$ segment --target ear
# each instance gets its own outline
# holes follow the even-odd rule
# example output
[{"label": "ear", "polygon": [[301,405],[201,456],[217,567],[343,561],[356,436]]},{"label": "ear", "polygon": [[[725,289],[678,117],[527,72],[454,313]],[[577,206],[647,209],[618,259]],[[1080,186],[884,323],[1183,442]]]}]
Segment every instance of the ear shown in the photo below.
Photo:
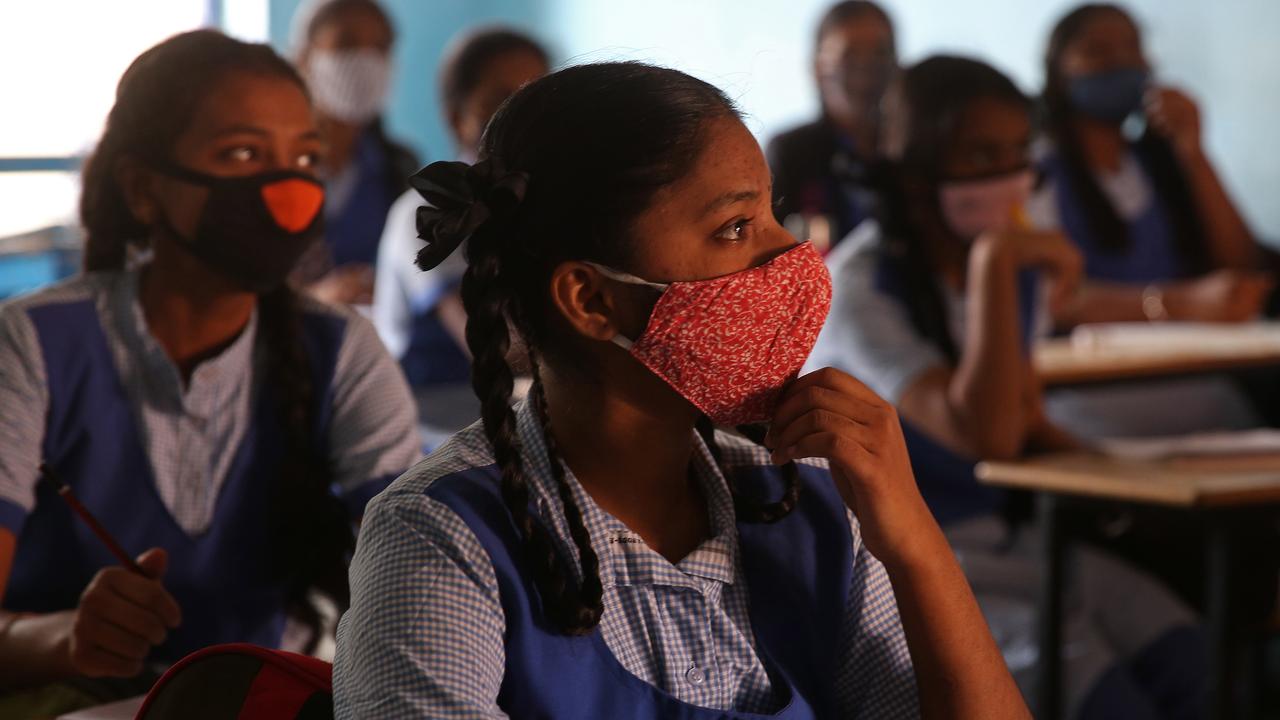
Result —
[{"label": "ear", "polygon": [[139,222],[148,226],[153,225],[158,220],[157,179],[154,173],[131,157],[120,157],[113,170],[114,178],[130,211]]},{"label": "ear", "polygon": [[585,337],[606,342],[623,331],[618,322],[623,313],[620,288],[586,263],[575,261],[567,261],[554,268],[550,282],[550,289],[552,305],[574,331]]}]

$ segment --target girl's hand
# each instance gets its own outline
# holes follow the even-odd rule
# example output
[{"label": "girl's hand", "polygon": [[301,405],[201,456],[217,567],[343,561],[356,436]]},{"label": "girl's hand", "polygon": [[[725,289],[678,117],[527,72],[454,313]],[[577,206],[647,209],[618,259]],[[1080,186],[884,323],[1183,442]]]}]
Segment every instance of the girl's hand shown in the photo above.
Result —
[{"label": "girl's hand", "polygon": [[65,644],[72,673],[91,677],[132,677],[142,671],[144,661],[154,646],[164,642],[168,630],[177,627],[182,619],[177,602],[159,583],[168,562],[164,549],[152,548],[138,557],[137,562],[150,577],[143,577],[123,567],[109,567],[98,572],[86,588],[70,623]]},{"label": "girl's hand", "polygon": [[773,461],[779,464],[803,458],[824,458],[830,461],[831,472],[842,498],[859,519],[864,542],[873,555],[889,566],[909,557],[922,523],[933,523],[932,516],[917,489],[896,409],[860,382],[842,371],[826,368],[798,378],[784,392],[764,442],[773,452]]},{"label": "girl's hand", "polygon": [[1144,109],[1148,122],[1153,129],[1168,140],[1182,154],[1200,152],[1201,122],[1199,109],[1194,101],[1181,91],[1172,88],[1154,87],[1147,92],[1144,98]]},{"label": "girl's hand", "polygon": [[1274,280],[1266,273],[1221,269],[1196,279],[1175,285],[1165,292],[1166,309],[1172,319],[1185,321],[1218,322],[1243,322],[1255,319],[1260,313],[1268,294],[1275,285]]},{"label": "girl's hand", "polygon": [[1019,268],[1035,268],[1044,272],[1051,281],[1050,307],[1055,314],[1068,305],[1078,290],[1083,279],[1084,267],[1083,256],[1076,247],[1062,232],[1012,229],[999,232],[985,234],[976,239],[970,255],[971,276],[975,277],[973,263],[1005,262]]}]

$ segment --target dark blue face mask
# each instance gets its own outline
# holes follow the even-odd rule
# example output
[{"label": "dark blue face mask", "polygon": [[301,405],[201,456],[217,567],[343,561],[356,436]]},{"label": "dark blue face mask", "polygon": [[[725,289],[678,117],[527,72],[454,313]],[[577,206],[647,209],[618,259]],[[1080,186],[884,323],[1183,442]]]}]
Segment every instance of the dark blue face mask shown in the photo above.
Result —
[{"label": "dark blue face mask", "polygon": [[1068,93],[1075,110],[1101,121],[1116,123],[1122,122],[1131,114],[1141,110],[1144,94],[1148,86],[1150,74],[1145,68],[1133,67],[1094,73],[1073,78],[1068,83]]}]

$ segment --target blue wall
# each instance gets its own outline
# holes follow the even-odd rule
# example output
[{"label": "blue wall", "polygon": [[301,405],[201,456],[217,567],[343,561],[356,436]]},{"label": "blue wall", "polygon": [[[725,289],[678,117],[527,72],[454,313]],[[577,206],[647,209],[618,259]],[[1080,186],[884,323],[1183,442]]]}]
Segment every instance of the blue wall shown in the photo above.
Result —
[{"label": "blue wall", "polygon": [[[500,22],[540,37],[539,29],[545,27],[545,0],[380,0],[396,24],[398,37],[394,53],[396,68],[387,120],[390,134],[413,148],[424,162],[453,158],[454,152],[438,100],[437,67],[449,40],[460,31],[482,23]],[[269,26],[271,42],[284,53],[289,51],[290,20],[301,0],[271,0]],[[553,57],[557,57],[557,49],[553,42],[547,46]]]}]

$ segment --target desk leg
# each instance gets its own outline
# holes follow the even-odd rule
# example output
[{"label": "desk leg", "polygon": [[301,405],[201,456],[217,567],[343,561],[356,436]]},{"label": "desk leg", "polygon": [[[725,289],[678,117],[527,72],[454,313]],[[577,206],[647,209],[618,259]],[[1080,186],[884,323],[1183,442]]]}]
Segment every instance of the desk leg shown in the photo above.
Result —
[{"label": "desk leg", "polygon": [[1230,576],[1231,544],[1230,529],[1222,516],[1210,516],[1207,532],[1207,576],[1206,601],[1208,644],[1210,669],[1209,698],[1211,718],[1232,718],[1233,682],[1232,668],[1234,644],[1231,639],[1230,606]]},{"label": "desk leg", "polygon": [[1043,540],[1043,554],[1040,599],[1038,683],[1037,689],[1040,720],[1058,720],[1061,710],[1061,667],[1062,635],[1061,631],[1064,579],[1065,542],[1058,497],[1051,493],[1042,493],[1039,497],[1039,518]]}]

